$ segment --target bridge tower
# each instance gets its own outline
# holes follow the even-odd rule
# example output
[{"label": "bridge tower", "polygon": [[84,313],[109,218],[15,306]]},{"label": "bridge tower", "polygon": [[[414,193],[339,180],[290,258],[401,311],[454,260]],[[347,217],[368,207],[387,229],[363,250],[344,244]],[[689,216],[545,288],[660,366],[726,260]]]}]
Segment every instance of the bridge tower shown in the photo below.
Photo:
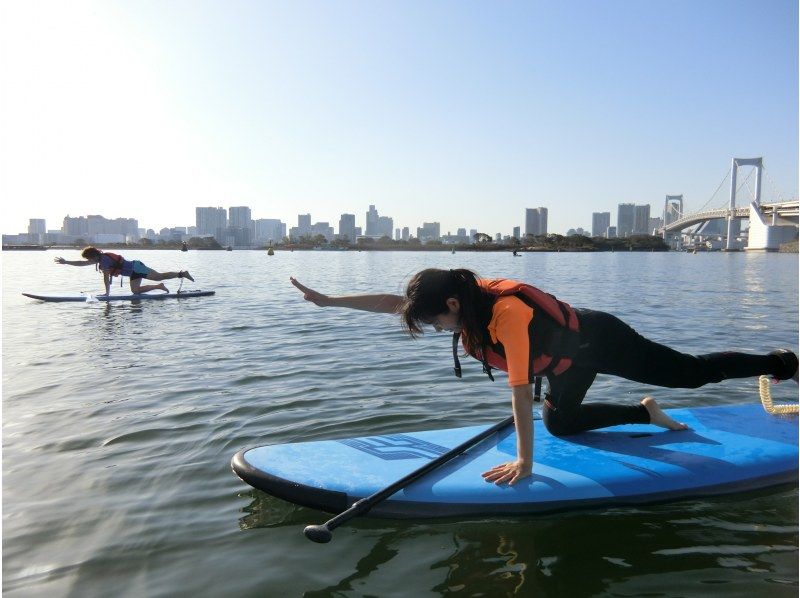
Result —
[{"label": "bridge tower", "polygon": [[666,195],[663,213],[663,240],[671,245],[670,236],[677,238],[676,248],[679,246],[680,230],[677,235],[667,232],[667,226],[671,223],[683,216],[683,194],[679,195]]},{"label": "bridge tower", "polygon": [[738,166],[756,166],[755,199],[756,206],[760,206],[761,192],[761,184],[763,165],[763,157],[749,159],[741,158],[732,158],[731,184],[731,188],[729,210],[727,218],[727,233],[726,250],[729,251],[737,249],[734,245],[734,237],[738,234],[740,227],[740,221],[735,218],[736,201],[737,177]]}]

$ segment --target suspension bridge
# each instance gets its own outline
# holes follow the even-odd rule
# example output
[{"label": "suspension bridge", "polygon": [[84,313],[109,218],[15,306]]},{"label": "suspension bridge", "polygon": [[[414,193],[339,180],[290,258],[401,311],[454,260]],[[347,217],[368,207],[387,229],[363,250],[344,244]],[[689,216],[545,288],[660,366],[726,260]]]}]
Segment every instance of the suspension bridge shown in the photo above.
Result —
[{"label": "suspension bridge", "polygon": [[[710,199],[698,210],[685,213],[683,195],[666,195],[663,216],[663,226],[659,231],[667,241],[674,240],[684,234],[700,234],[708,222],[724,222],[724,230],[717,233],[725,240],[725,249],[730,251],[738,249],[776,251],[781,243],[797,238],[799,208],[797,199],[784,199],[765,169],[762,157],[754,158],[733,158],[731,167]],[[729,199],[722,205],[716,203],[718,194],[729,177],[731,182]],[[777,195],[770,201],[762,201],[762,183],[766,179]],[[747,177],[737,186],[739,167],[752,167]],[[741,234],[741,222],[745,219],[749,221],[746,247]],[[755,172],[755,180],[752,188],[749,183]],[[741,205],[742,195],[746,203]],[[694,231],[688,230],[697,227]]]}]

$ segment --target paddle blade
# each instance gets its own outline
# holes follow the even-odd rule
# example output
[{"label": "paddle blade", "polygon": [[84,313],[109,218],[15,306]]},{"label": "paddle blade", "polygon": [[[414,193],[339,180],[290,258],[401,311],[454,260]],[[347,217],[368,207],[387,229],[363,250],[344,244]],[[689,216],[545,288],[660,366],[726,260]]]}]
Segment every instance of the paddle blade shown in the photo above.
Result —
[{"label": "paddle blade", "polygon": [[309,525],[304,528],[304,535],[309,539],[317,543],[328,543],[332,538],[332,534],[326,525]]}]

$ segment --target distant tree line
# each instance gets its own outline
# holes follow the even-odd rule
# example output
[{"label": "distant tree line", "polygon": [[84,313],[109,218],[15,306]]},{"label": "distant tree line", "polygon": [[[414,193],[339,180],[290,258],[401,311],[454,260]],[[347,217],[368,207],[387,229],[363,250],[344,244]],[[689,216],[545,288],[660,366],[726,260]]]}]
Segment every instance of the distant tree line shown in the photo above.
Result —
[{"label": "distant tree line", "polygon": [[[581,235],[565,236],[554,234],[534,236],[528,235],[521,239],[499,242],[494,241],[489,234],[478,232],[473,237],[475,242],[471,244],[445,244],[438,240],[430,240],[423,244],[417,237],[407,240],[394,240],[387,236],[378,239],[370,238],[361,238],[354,244],[347,239],[336,239],[330,242],[322,235],[306,235],[293,242],[287,236],[273,246],[277,249],[305,249],[322,248],[343,250],[347,249],[366,250],[411,250],[506,251],[569,251],[573,252],[612,251],[668,251],[669,247],[660,236],[639,235],[623,238],[586,237]],[[183,249],[182,241],[151,240],[143,237],[138,243],[103,244],[104,247],[160,249]],[[187,249],[200,250],[217,250],[226,249],[213,237],[192,237],[186,243]],[[77,239],[73,245],[83,247],[90,244],[85,239]]]},{"label": "distant tree line", "polygon": [[521,239],[513,239],[509,241],[495,242],[489,234],[478,232],[473,237],[475,242],[471,244],[445,244],[438,240],[432,240],[422,243],[420,239],[394,240],[387,236],[377,239],[361,237],[355,245],[346,239],[336,239],[330,242],[322,235],[300,237],[296,242],[285,237],[277,247],[283,247],[294,249],[328,248],[334,249],[395,250],[449,250],[456,249],[460,251],[649,251],[668,251],[669,247],[660,236],[639,235],[623,238],[586,237],[581,235],[565,236],[554,234],[535,236],[529,235]]},{"label": "distant tree line", "polygon": [[[162,239],[155,241],[148,238],[142,238],[136,243],[102,243],[103,247],[162,249],[183,249],[184,242],[172,240],[167,241]],[[217,240],[211,237],[193,237],[185,242],[187,249],[204,250],[213,250],[224,249]],[[78,247],[83,247],[91,245],[87,240],[78,238],[73,244]]]}]

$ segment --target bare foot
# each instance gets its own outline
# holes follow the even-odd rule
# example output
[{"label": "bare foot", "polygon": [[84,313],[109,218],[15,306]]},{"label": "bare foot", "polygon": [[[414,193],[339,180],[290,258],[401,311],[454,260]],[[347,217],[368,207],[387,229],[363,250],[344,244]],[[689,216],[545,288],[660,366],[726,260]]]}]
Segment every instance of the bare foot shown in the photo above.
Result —
[{"label": "bare foot", "polygon": [[181,278],[185,278],[193,282],[196,280],[192,277],[188,271],[182,271],[178,274]]},{"label": "bare foot", "polygon": [[686,430],[689,428],[686,424],[678,422],[667,415],[658,405],[656,401],[653,397],[647,396],[640,402],[647,410],[650,416],[650,424],[675,431]]},{"label": "bare foot", "polygon": [[160,283],[156,288],[159,290],[162,290],[168,293],[169,291],[167,287],[166,287],[164,283]]}]

